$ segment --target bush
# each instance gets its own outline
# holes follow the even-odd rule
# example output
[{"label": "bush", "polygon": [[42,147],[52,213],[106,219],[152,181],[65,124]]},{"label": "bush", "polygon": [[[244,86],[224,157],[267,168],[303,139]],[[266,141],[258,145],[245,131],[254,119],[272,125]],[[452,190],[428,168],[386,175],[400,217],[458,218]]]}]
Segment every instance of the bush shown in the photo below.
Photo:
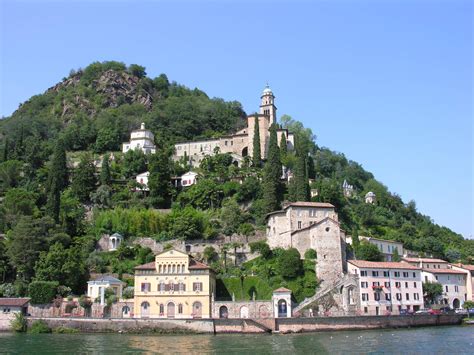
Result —
[{"label": "bush", "polygon": [[16,296],[16,291],[14,285],[10,283],[5,283],[0,285],[0,297],[12,297]]},{"label": "bush", "polygon": [[49,333],[53,332],[52,331],[50,327],[42,320],[36,320],[38,321],[34,321],[31,326],[29,331],[34,334]]},{"label": "bush", "polygon": [[23,314],[18,312],[14,314],[14,319],[11,320],[11,325],[12,329],[16,332],[26,332],[27,328],[27,323],[26,319]]},{"label": "bush", "polygon": [[78,331],[79,330],[75,329],[61,326],[53,329],[53,333],[61,334],[65,334],[78,333]]},{"label": "bush", "polygon": [[85,308],[90,308],[92,305],[92,301],[88,296],[84,295],[81,295],[79,299],[79,304],[82,308],[87,309]]},{"label": "bush", "polygon": [[125,299],[133,299],[134,297],[134,288],[132,287],[128,287],[124,289],[122,293],[122,297]]},{"label": "bush", "polygon": [[312,260],[317,259],[317,254],[315,250],[313,249],[309,249],[305,251],[304,257],[305,259],[309,259]]},{"label": "bush", "polygon": [[250,223],[242,223],[238,228],[237,232],[242,235],[248,236],[253,235],[255,231],[254,226]]},{"label": "bush", "polygon": [[294,248],[289,249],[284,251],[278,258],[277,263],[277,267],[280,275],[285,278],[294,278],[302,273],[302,262],[298,250]]},{"label": "bush", "polygon": [[265,259],[269,259],[272,255],[271,249],[270,248],[266,242],[262,240],[262,241],[253,242],[249,244],[251,252],[253,253],[257,252]]},{"label": "bush", "polygon": [[55,281],[33,281],[29,286],[29,295],[31,298],[31,304],[44,304],[49,303],[53,300],[56,295],[59,283]]}]

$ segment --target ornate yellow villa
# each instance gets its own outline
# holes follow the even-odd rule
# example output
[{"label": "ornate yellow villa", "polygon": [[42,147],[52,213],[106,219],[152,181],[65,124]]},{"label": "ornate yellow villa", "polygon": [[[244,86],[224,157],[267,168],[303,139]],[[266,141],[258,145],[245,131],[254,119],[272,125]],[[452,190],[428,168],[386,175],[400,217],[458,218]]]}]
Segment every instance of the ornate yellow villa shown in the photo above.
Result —
[{"label": "ornate yellow villa", "polygon": [[134,317],[141,318],[211,318],[211,300],[216,288],[216,281],[214,271],[206,265],[195,260],[187,254],[176,250],[169,250],[156,255],[155,261],[135,268]]}]

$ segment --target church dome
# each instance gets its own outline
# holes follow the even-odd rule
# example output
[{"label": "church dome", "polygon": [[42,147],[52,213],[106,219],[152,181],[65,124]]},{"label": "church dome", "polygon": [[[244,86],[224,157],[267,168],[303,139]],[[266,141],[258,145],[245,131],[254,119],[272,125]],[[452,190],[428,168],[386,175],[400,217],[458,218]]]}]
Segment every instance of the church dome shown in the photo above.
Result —
[{"label": "church dome", "polygon": [[273,94],[271,89],[270,88],[268,84],[267,84],[263,91],[263,95],[272,94]]}]

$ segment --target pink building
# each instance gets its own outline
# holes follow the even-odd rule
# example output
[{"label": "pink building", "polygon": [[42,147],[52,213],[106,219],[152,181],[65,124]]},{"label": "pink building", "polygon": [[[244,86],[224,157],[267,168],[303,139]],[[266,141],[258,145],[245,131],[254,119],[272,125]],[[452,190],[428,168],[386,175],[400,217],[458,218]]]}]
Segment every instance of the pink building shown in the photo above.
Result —
[{"label": "pink building", "polygon": [[360,287],[361,309],[363,315],[376,315],[399,314],[401,310],[411,311],[415,312],[424,307],[423,296],[421,270],[418,268],[409,264],[400,262],[375,262],[356,260],[348,260],[348,272],[359,276]]}]

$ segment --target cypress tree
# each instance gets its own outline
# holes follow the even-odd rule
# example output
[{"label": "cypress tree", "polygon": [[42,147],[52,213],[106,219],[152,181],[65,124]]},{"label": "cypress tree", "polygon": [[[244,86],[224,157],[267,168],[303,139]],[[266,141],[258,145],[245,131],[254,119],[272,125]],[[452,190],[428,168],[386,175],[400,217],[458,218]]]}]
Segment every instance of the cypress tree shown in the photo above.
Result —
[{"label": "cypress tree", "polygon": [[285,157],[286,157],[287,153],[287,139],[285,134],[284,131],[281,137],[280,144],[280,151],[282,162]]},{"label": "cypress tree", "polygon": [[48,189],[48,200],[47,207],[49,212],[54,219],[56,223],[59,223],[60,199],[60,193],[68,186],[68,175],[67,168],[66,153],[63,140],[58,137],[54,150],[49,173],[48,178],[47,191]]},{"label": "cypress tree", "polygon": [[308,181],[308,177],[306,165],[306,155],[304,151],[299,144],[297,144],[296,155],[296,161],[294,174],[295,186],[295,197],[296,201],[309,201],[310,197],[310,191]]},{"label": "cypress tree", "polygon": [[71,187],[72,191],[79,200],[84,203],[88,202],[90,199],[90,194],[95,190],[96,186],[95,167],[92,158],[89,154],[84,154],[81,159],[77,168],[74,173]]},{"label": "cypress tree", "polygon": [[109,164],[109,155],[107,154],[103,156],[101,172],[100,177],[100,181],[101,185],[110,185],[111,181],[110,169]]},{"label": "cypress tree", "polygon": [[148,185],[150,190],[151,201],[154,207],[161,208],[169,208],[171,204],[172,191],[171,178],[170,156],[171,156],[169,149],[160,149],[151,157],[150,166],[150,173]]},{"label": "cypress tree", "polygon": [[308,178],[311,179],[315,179],[316,177],[316,172],[315,167],[314,160],[310,154],[307,158],[307,166]]},{"label": "cypress tree", "polygon": [[258,167],[260,167],[261,163],[261,151],[260,138],[259,125],[259,121],[258,114],[255,114],[254,137],[253,135],[253,151],[252,160],[253,166]]},{"label": "cypress tree", "polygon": [[9,141],[8,136],[5,140],[3,154],[3,161],[7,161],[8,160],[9,146]]},{"label": "cypress tree", "polygon": [[280,208],[280,204],[283,197],[283,193],[281,183],[282,168],[280,158],[280,151],[278,146],[276,128],[274,123],[270,128],[270,133],[268,153],[263,172],[263,190],[264,208],[266,213],[274,211]]}]

